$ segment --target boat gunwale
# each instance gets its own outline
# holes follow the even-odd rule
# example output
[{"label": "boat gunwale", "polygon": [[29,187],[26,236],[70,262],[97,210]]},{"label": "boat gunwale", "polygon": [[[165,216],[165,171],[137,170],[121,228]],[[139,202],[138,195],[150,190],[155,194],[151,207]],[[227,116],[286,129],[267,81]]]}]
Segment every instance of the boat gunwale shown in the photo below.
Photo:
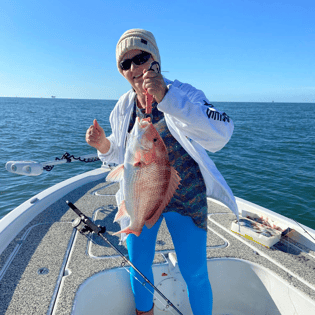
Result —
[{"label": "boat gunwale", "polygon": [[102,178],[106,176],[106,173],[111,170],[102,167],[94,170],[83,173],[70,178],[56,184],[31,197],[27,200],[0,219],[0,239],[2,240],[0,244],[0,256],[3,252],[11,242],[33,219],[47,208],[70,192],[84,185]]}]

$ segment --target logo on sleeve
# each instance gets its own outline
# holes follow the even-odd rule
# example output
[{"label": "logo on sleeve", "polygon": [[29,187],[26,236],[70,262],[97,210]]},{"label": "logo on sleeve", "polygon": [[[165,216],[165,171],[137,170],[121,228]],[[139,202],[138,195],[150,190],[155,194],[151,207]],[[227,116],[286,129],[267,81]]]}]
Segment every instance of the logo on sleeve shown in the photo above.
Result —
[{"label": "logo on sleeve", "polygon": [[230,121],[230,119],[229,117],[226,113],[222,113],[222,114],[217,111],[212,104],[206,103],[208,102],[204,100],[204,105],[208,107],[207,108],[206,113],[209,119],[218,120],[225,122],[226,120],[229,124]]}]

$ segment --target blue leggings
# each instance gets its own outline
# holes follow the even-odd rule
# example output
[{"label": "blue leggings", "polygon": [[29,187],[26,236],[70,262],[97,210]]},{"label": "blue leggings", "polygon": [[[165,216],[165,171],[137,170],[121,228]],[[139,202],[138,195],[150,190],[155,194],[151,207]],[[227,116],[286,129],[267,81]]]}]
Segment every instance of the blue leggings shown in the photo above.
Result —
[{"label": "blue leggings", "polygon": [[[188,294],[191,307],[194,315],[208,315],[212,314],[213,297],[210,283],[208,279],[206,250],[207,232],[202,229],[197,227],[189,216],[183,216],[175,212],[163,213],[165,220],[173,241],[178,261],[179,268],[184,279],[187,285]],[[150,229],[144,227],[140,236],[138,237],[132,234],[127,237],[127,246],[130,260],[153,284],[153,279],[152,264],[154,259],[157,234],[163,218],[161,217],[157,223]],[[130,268],[131,274],[131,284],[135,299],[136,307],[139,311],[149,311],[153,305],[153,295],[134,278],[135,275],[141,282],[144,282],[143,278],[132,268]],[[154,291],[149,285],[145,286],[152,292]]]}]

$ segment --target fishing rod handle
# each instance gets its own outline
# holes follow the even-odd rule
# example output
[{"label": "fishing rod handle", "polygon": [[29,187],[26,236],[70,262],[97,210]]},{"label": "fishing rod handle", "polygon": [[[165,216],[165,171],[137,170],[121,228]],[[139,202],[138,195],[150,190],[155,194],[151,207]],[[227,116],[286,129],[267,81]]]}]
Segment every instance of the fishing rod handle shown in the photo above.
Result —
[{"label": "fishing rod handle", "polygon": [[183,315],[174,305],[171,301],[166,298],[163,293],[152,284],[149,279],[140,272],[133,264],[130,260],[128,260],[120,250],[108,240],[106,236],[101,233],[105,233],[106,229],[105,227],[96,226],[91,220],[87,217],[73,204],[67,200],[66,202],[71,209],[80,217],[82,222],[87,225],[90,230],[93,231],[109,244],[123,259],[123,260],[131,266],[159,295],[166,301],[168,305],[172,307],[178,314]]}]

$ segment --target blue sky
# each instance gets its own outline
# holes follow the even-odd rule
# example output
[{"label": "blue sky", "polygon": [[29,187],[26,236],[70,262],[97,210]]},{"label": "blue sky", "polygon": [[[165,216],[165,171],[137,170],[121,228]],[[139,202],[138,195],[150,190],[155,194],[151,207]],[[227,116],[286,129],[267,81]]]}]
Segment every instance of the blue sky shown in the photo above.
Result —
[{"label": "blue sky", "polygon": [[267,0],[237,0],[149,1],[53,0],[2,0],[0,8],[0,96],[37,97],[49,97],[54,94],[59,98],[100,99],[116,99],[131,87],[116,69],[115,46],[122,33],[131,28],[143,28],[149,30],[155,35],[161,55],[161,66],[165,76],[172,80],[177,79],[191,84],[204,91],[210,101],[307,102],[315,102],[315,0],[283,0],[279,1]]}]

